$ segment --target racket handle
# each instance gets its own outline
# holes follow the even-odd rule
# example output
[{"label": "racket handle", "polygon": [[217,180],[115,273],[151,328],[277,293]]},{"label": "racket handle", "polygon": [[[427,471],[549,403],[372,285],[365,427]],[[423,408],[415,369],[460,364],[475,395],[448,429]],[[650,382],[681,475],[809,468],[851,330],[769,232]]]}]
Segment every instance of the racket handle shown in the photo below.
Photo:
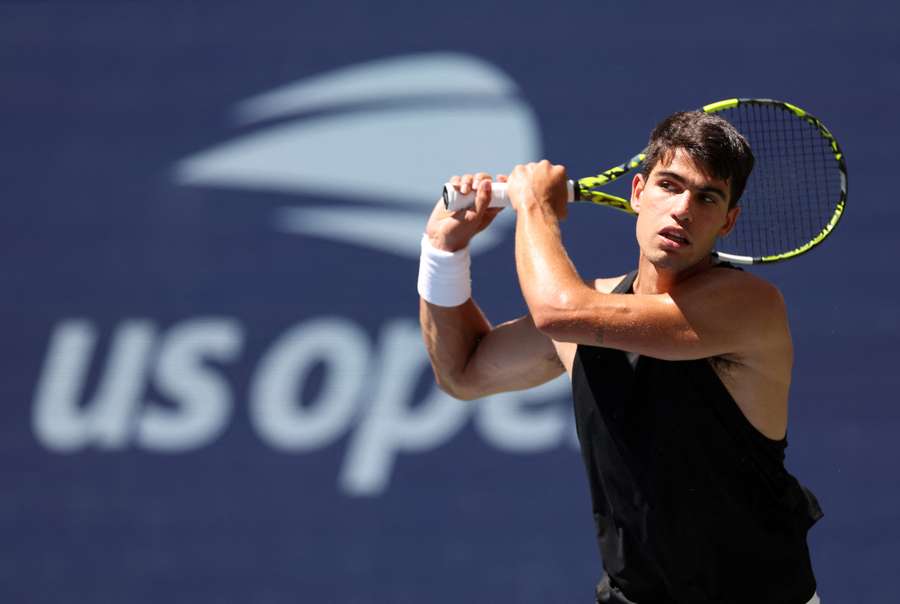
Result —
[{"label": "racket handle", "polygon": [[[469,208],[474,205],[475,197],[475,190],[465,195],[459,193],[450,183],[445,183],[443,190],[443,198],[445,209],[452,211],[456,211]],[[506,183],[498,182],[492,182],[491,199],[489,207],[506,207],[510,205],[509,199],[507,196],[507,187]],[[567,201],[571,202],[575,200],[575,182],[570,180],[567,183],[568,197]]]}]

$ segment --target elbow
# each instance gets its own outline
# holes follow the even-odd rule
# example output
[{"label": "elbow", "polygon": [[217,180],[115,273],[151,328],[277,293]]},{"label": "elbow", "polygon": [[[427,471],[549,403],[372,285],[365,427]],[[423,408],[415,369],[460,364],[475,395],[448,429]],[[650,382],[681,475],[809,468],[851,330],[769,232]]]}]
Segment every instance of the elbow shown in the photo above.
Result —
[{"label": "elbow", "polygon": [[579,306],[576,295],[567,291],[560,291],[529,304],[529,308],[536,328],[545,335],[554,339],[560,340],[574,320]]},{"label": "elbow", "polygon": [[557,315],[550,309],[540,309],[532,312],[534,323],[536,328],[545,335],[552,337],[558,329],[560,322]]},{"label": "elbow", "polygon": [[482,397],[474,389],[470,387],[462,380],[455,379],[435,373],[435,380],[437,385],[443,392],[456,399],[463,401],[470,401]]}]

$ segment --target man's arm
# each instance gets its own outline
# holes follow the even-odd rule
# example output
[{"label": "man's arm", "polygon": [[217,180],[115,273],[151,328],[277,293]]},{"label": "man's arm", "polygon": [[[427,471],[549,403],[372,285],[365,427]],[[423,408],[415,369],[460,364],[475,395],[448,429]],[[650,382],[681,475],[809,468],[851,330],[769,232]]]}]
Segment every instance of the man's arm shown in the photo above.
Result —
[{"label": "man's arm", "polygon": [[438,385],[454,397],[469,400],[500,392],[525,389],[539,385],[562,374],[563,369],[551,340],[536,328],[529,315],[492,327],[473,300],[469,300],[461,306],[449,308],[436,306],[420,299],[420,321],[425,342]]},{"label": "man's arm", "polygon": [[[493,328],[471,297],[459,306],[438,306],[420,298],[420,322],[426,346],[438,384],[446,391],[457,398],[472,399],[503,391],[522,389],[538,385],[559,375],[563,371],[550,338],[538,331],[529,315]],[[487,207],[490,199],[490,185],[488,181],[478,188],[475,209],[450,214],[438,203],[428,222],[426,234],[432,246],[445,251],[454,252],[466,247],[473,236],[489,224],[498,211]],[[481,174],[452,180],[464,194],[471,190],[474,180],[489,180],[488,174]]]},{"label": "man's arm", "polygon": [[633,296],[601,293],[587,286],[578,275],[562,244],[558,216],[563,215],[565,172],[562,167],[538,164],[538,175],[522,175],[509,189],[517,204],[516,261],[522,291],[538,329],[554,340],[611,347],[669,360],[684,360],[728,355],[749,358],[769,349],[790,354],[790,341],[783,301],[777,289],[762,280],[744,272],[725,270],[710,270],[685,280],[665,294]]}]

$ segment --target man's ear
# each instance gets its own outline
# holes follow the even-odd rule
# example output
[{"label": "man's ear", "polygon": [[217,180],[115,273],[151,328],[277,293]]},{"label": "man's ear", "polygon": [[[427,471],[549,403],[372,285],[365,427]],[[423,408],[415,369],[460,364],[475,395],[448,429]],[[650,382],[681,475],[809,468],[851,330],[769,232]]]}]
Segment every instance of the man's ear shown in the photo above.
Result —
[{"label": "man's ear", "polygon": [[646,185],[646,181],[643,174],[638,173],[633,177],[632,182],[630,203],[632,208],[636,213],[640,213],[640,201],[641,195]]},{"label": "man's ear", "polygon": [[741,206],[736,206],[728,210],[725,223],[721,229],[718,236],[720,237],[724,237],[732,230],[741,211]]}]

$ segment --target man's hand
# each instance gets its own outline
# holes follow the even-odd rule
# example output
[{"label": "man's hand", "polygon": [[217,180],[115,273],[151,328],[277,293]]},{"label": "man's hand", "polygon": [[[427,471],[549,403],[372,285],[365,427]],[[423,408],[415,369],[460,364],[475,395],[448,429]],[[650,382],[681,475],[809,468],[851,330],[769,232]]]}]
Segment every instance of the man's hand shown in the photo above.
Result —
[{"label": "man's hand", "polygon": [[507,193],[513,207],[517,212],[521,209],[535,205],[542,205],[552,210],[559,220],[566,219],[568,208],[568,199],[567,176],[565,167],[561,165],[554,165],[546,160],[536,163],[531,163],[524,165],[517,165],[509,176]]},{"label": "man's hand", "polygon": [[[491,193],[491,177],[485,173],[452,176],[449,182],[462,194],[467,194],[473,190],[477,190],[474,206],[467,209],[451,212],[444,209],[443,200],[438,201],[426,225],[426,234],[435,248],[452,252],[466,247],[474,236],[489,225],[503,208],[489,208]],[[498,176],[499,181],[505,181],[506,177]]]}]

